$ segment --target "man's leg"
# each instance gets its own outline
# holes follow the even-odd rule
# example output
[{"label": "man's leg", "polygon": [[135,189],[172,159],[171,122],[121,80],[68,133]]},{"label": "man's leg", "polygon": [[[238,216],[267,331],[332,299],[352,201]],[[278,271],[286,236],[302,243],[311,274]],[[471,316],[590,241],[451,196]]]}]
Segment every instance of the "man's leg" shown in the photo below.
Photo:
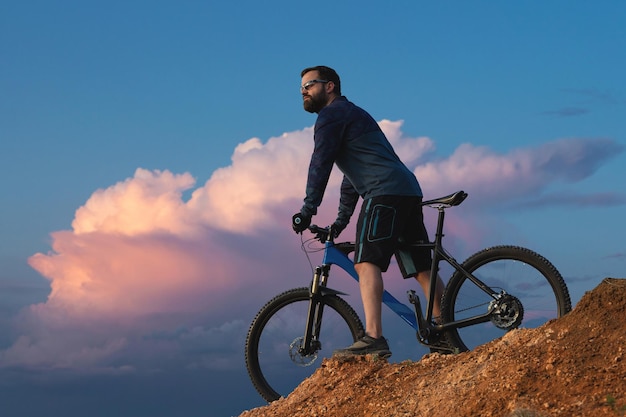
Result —
[{"label": "man's leg", "polygon": [[373,354],[386,359],[392,355],[386,339],[382,335],[382,323],[381,312],[383,288],[382,274],[380,267],[372,263],[364,262],[355,264],[355,268],[359,276],[360,290],[365,313],[366,329],[366,335],[362,337],[352,345],[344,349],[335,350],[333,354],[342,355],[354,355]]},{"label": "man's leg", "polygon": [[379,339],[382,335],[382,319],[381,314],[383,290],[384,289],[381,270],[377,265],[367,262],[363,262],[354,265],[359,277],[359,283],[361,296],[364,309],[366,326],[366,334],[373,338]]},{"label": "man's leg", "polygon": [[[441,314],[441,309],[440,302],[443,294],[444,288],[443,282],[439,276],[437,278],[435,292],[435,297],[433,305],[433,317],[439,317]],[[429,294],[430,288],[430,271],[423,271],[417,274],[416,279],[421,286],[424,293],[427,298]]]},{"label": "man's leg", "polygon": [[359,277],[360,291],[365,314],[365,330],[366,334],[350,346],[344,349],[338,349],[333,353],[343,355],[351,355],[374,354],[387,359],[391,354],[387,341],[382,334],[382,319],[381,315],[383,292],[382,270],[387,267],[394,250],[397,239],[397,233],[394,229],[396,209],[386,201],[391,198],[391,204],[396,197],[381,196],[368,199],[363,202],[357,224],[356,243],[356,249],[354,255],[355,269]]}]

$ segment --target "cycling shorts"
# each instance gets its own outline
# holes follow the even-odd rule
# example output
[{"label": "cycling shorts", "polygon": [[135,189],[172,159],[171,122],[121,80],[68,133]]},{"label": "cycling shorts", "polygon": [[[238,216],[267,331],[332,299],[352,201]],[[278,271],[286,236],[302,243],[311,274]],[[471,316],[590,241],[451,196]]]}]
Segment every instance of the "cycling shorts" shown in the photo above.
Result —
[{"label": "cycling shorts", "polygon": [[392,254],[396,257],[400,270],[404,278],[414,277],[419,272],[430,270],[432,259],[430,249],[406,246],[412,243],[429,242],[428,234],[424,224],[421,202],[423,198],[414,196],[379,196],[366,199],[362,204],[357,225],[357,230],[354,263],[368,262],[377,265],[384,273],[388,269]]}]

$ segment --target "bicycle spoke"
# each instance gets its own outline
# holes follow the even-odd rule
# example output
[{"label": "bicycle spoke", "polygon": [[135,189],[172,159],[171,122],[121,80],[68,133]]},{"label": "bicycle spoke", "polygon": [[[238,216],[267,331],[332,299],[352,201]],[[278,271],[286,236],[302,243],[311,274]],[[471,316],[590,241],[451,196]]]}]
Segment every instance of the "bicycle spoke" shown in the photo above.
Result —
[{"label": "bicycle spoke", "polygon": [[285,293],[266,305],[254,321],[248,336],[246,357],[248,370],[258,391],[269,401],[277,399],[276,394],[286,396],[306,378],[313,373],[323,358],[332,356],[333,351],[352,344],[358,333],[362,331],[362,325],[358,317],[344,301],[334,296],[324,297],[329,304],[324,306],[322,324],[319,338],[319,342],[320,350],[305,355],[301,349],[309,304],[308,288]]},{"label": "bicycle spoke", "polygon": [[[464,267],[492,289],[512,296],[503,298],[506,303],[505,308],[500,310],[501,314],[492,316],[492,321],[455,330],[451,332],[467,349],[471,349],[503,335],[509,329],[516,326],[521,318],[521,327],[533,328],[541,325],[550,320],[558,317],[571,309],[569,296],[562,278],[556,269],[544,258],[533,252],[522,248],[503,246],[480,252],[464,262]],[[456,273],[446,290],[444,305],[448,320],[459,320],[484,314],[493,305],[493,299],[477,287],[470,280]]]}]

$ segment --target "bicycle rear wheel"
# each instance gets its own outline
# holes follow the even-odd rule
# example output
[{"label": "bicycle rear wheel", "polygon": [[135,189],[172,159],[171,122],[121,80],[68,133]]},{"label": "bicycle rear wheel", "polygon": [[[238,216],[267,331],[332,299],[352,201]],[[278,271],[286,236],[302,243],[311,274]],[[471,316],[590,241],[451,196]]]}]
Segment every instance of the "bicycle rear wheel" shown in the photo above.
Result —
[{"label": "bicycle rear wheel", "polygon": [[320,300],[324,308],[319,339],[320,345],[318,350],[312,354],[304,355],[298,351],[304,335],[310,300],[309,288],[303,287],[287,291],[273,298],[258,312],[250,327],[247,337],[245,349],[247,370],[254,386],[263,398],[269,402],[276,400],[282,396],[286,396],[306,378],[313,373],[321,361],[318,357],[322,355],[330,357],[335,349],[343,348],[351,344],[364,334],[363,325],[357,314],[346,301],[335,295],[326,295]]},{"label": "bicycle rear wheel", "polygon": [[[568,290],[560,273],[546,258],[528,249],[515,246],[497,246],[480,251],[468,258],[462,265],[465,270],[471,273],[496,292],[505,291],[508,296],[503,302],[499,314],[491,314],[491,321],[458,329],[451,329],[445,333],[452,343],[465,351],[502,336],[508,330],[519,327],[535,328],[552,319],[563,316],[571,310],[571,302]],[[447,285],[442,298],[442,315],[445,322],[450,322],[480,315],[486,313],[494,299],[479,288],[461,272],[456,271]]]}]

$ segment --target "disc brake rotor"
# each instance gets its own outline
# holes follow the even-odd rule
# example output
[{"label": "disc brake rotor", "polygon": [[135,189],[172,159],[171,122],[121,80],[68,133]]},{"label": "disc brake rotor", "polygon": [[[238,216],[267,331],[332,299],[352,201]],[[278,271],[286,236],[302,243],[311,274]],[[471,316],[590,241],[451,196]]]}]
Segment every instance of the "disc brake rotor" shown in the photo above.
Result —
[{"label": "disc brake rotor", "polygon": [[290,344],[289,349],[289,355],[292,362],[301,367],[306,367],[312,365],[318,357],[317,350],[313,354],[305,355],[303,354],[301,349],[303,337],[298,337]]}]

